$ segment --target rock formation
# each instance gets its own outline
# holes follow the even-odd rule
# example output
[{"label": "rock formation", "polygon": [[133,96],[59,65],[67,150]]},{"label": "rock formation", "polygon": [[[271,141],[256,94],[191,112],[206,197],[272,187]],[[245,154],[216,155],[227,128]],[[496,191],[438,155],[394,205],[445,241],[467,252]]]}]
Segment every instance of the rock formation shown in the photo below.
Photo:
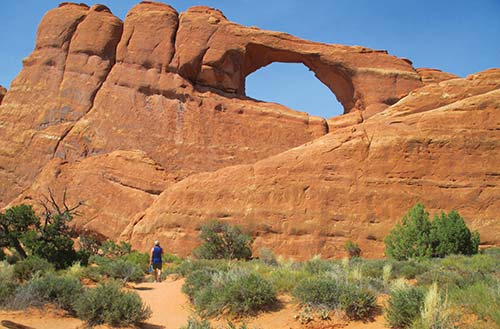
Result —
[{"label": "rock formation", "polygon": [[7,91],[7,89],[0,85],[0,106],[2,102],[5,95],[6,95]]},{"label": "rock formation", "polygon": [[[179,15],[171,6],[145,1],[130,10],[123,23],[103,5],[89,6],[65,3],[47,13],[39,27],[36,45],[0,107],[0,205],[34,202],[50,188],[59,196],[66,189],[70,202],[85,201],[82,215],[73,222],[80,229],[91,230],[106,237],[131,241],[134,247],[145,249],[159,236],[171,250],[186,255],[196,244],[197,229],[211,217],[242,225],[256,237],[254,248],[269,247],[282,254],[302,258],[318,253],[328,257],[340,256],[346,239],[358,241],[368,256],[381,256],[384,236],[403,212],[420,200],[433,210],[456,208],[482,234],[485,243],[500,244],[493,232],[498,229],[498,194],[500,70],[489,70],[463,79],[434,69],[414,69],[410,61],[368,48],[314,43],[285,34],[241,26],[227,20],[219,10],[196,6]],[[275,104],[256,101],[245,96],[245,77],[271,62],[303,63],[333,92],[344,107],[344,115],[325,120]]]}]

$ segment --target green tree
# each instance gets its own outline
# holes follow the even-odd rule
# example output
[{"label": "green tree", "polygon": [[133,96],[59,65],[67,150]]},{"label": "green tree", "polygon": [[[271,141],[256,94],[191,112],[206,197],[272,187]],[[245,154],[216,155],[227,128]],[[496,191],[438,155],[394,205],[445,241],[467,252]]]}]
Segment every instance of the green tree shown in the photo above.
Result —
[{"label": "green tree", "polygon": [[42,220],[36,215],[31,206],[22,204],[7,209],[4,214],[0,212],[0,247],[7,248],[13,248],[19,253],[20,257],[24,259],[29,255],[33,255],[45,259],[56,266],[56,268],[63,268],[69,266],[75,261],[79,259],[79,254],[74,250],[72,237],[76,237],[73,229],[69,227],[68,223],[72,220],[77,208],[83,204],[81,202],[73,207],[68,207],[66,203],[66,193],[64,193],[61,204],[57,203],[50,188],[49,190],[49,197],[45,197],[41,204],[44,209]]},{"label": "green tree", "polygon": [[24,235],[33,230],[39,223],[39,219],[35,214],[31,206],[23,204],[9,208],[3,213],[0,212],[0,248],[14,248],[22,258],[26,258],[27,254],[21,242]]},{"label": "green tree", "polygon": [[250,259],[252,254],[251,251],[251,244],[253,240],[250,236],[242,232],[242,230],[237,226],[232,226],[228,224],[217,221],[209,221],[206,225],[202,226],[199,238],[202,240],[202,244],[197,248],[193,252],[196,257],[203,259]]},{"label": "green tree", "polygon": [[422,204],[418,204],[411,208],[407,214],[403,216],[401,223],[397,223],[395,228],[387,235],[384,241],[386,247],[385,252],[387,256],[400,260],[405,260],[417,257],[430,257],[432,254],[432,248],[430,234],[432,225],[429,218],[429,213],[427,212]]},{"label": "green tree", "polygon": [[479,234],[475,232],[472,233],[466,225],[464,220],[457,212],[453,210],[448,214],[441,212],[440,216],[435,216],[432,222],[429,219],[429,214],[425,210],[423,205],[417,203],[403,218],[401,223],[397,223],[395,228],[391,231],[385,239],[386,255],[399,260],[405,260],[418,257],[442,257],[452,254],[460,254],[469,255],[477,253],[480,240]]},{"label": "green tree", "polygon": [[465,223],[464,219],[453,209],[447,216],[444,212],[441,212],[439,216],[435,215],[432,225],[431,232],[431,238],[434,257],[443,257],[450,254],[460,254],[469,255],[478,253],[479,239],[479,233],[476,231],[472,233]]}]

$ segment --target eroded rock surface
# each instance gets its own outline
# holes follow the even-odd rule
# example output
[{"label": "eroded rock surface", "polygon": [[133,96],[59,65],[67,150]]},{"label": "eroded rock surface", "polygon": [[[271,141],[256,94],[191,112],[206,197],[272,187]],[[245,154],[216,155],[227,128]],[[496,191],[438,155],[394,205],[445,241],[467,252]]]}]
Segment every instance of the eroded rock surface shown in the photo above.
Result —
[{"label": "eroded rock surface", "polygon": [[6,95],[7,91],[8,90],[4,87],[0,85],[0,106],[2,102],[5,95]]},{"label": "eroded rock surface", "polygon": [[[409,60],[398,58],[379,50],[306,41],[287,34],[246,27],[231,22],[217,9],[199,6],[180,14],[167,4],[144,1],[130,10],[123,23],[104,6],[65,3],[47,13],[39,26],[35,48],[0,105],[0,205],[35,202],[50,189],[59,197],[66,191],[70,202],[86,201],[74,225],[113,239],[126,239],[145,251],[155,238],[165,239],[168,249],[186,255],[196,243],[197,230],[205,220],[215,218],[241,224],[256,236],[255,248],[267,246],[282,254],[302,258],[318,253],[328,256],[342,256],[342,246],[348,238],[358,241],[369,256],[381,256],[383,236],[409,207],[420,200],[432,209],[458,209],[490,243],[500,243],[492,234],[498,227],[498,145],[499,70],[489,70],[463,79],[435,69],[414,69]],[[345,115],[326,119],[295,111],[277,104],[256,101],[245,96],[245,77],[271,62],[302,62],[333,92],[344,107]]]},{"label": "eroded rock surface", "polygon": [[499,166],[500,90],[500,69],[480,73],[463,79],[445,81],[415,90],[397,104],[359,124],[336,130],[316,140],[254,164],[230,167],[211,173],[195,175],[167,188],[146,212],[144,218],[126,231],[124,237],[130,238],[134,246],[145,248],[153,236],[168,242],[170,249],[186,255],[198,242],[196,238],[198,229],[208,217],[240,224],[256,237],[254,248],[268,247],[282,254],[304,259],[316,254],[326,257],[338,257],[343,255],[345,242],[350,238],[360,244],[366,257],[380,257],[383,253],[383,239],[403,213],[418,202],[424,203],[431,213],[443,209],[455,209],[466,218],[471,227],[479,230],[484,244],[499,244],[497,215],[500,210]]}]

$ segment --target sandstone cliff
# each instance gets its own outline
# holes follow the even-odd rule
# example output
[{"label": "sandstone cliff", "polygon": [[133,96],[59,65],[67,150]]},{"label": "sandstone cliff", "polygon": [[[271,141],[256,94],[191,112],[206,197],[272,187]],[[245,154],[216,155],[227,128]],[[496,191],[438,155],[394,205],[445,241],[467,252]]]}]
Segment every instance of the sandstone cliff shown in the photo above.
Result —
[{"label": "sandstone cliff", "polygon": [[[435,69],[413,69],[411,62],[375,49],[309,42],[286,34],[241,26],[227,20],[219,10],[196,6],[180,15],[169,5],[145,1],[131,9],[122,23],[103,5],[89,6],[66,3],[48,12],[39,26],[35,50],[26,60],[0,108],[0,205],[34,202],[50,188],[60,195],[65,188],[71,202],[86,201],[82,216],[75,220],[75,225],[114,239],[122,238],[145,250],[159,236],[172,251],[187,254],[196,243],[197,230],[206,219],[215,218],[241,224],[256,236],[254,248],[267,246],[282,254],[304,258],[320,252],[325,256],[342,256],[341,248],[347,239],[357,240],[369,256],[381,256],[383,237],[403,212],[420,200],[433,210],[457,208],[482,234],[486,243],[500,243],[494,234],[500,223],[496,217],[500,207],[498,197],[500,70],[489,70],[463,79]],[[324,119],[278,105],[249,99],[245,95],[245,77],[271,62],[298,62],[308,66],[344,106],[345,115]]]},{"label": "sandstone cliff", "polygon": [[0,85],[0,106],[2,102],[4,97],[7,92],[6,88],[4,88],[4,87]]}]

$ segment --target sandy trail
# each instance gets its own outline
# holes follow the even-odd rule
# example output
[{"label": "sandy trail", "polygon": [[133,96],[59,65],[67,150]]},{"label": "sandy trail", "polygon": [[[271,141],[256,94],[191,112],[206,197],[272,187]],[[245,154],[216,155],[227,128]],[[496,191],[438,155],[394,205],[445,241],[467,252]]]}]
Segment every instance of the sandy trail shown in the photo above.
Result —
[{"label": "sandy trail", "polygon": [[190,304],[186,296],[180,291],[185,280],[174,280],[168,279],[160,283],[141,283],[134,286],[134,291],[138,293],[146,305],[150,307],[152,311],[152,316],[147,322],[150,328],[178,329],[187,325],[188,319],[192,312]]}]

